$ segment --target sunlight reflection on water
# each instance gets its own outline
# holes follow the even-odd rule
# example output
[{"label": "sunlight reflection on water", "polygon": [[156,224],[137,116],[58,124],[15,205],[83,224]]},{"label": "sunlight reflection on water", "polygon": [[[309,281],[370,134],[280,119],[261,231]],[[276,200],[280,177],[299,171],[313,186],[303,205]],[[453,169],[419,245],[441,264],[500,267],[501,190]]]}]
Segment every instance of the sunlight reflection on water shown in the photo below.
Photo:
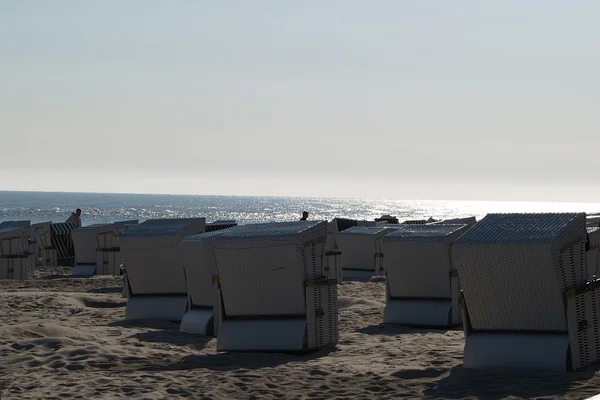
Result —
[{"label": "sunlight reflection on water", "polygon": [[600,204],[586,203],[502,202],[464,201],[395,200],[266,197],[216,196],[135,195],[131,194],[51,193],[19,192],[0,192],[0,220],[27,219],[33,222],[49,221],[62,222],[68,217],[70,212],[79,207],[83,209],[82,224],[109,222],[117,220],[136,219],[142,221],[149,218],[206,217],[208,221],[223,219],[235,219],[239,224],[275,221],[289,221],[298,220],[303,209],[309,211],[311,219],[325,219],[330,220],[335,217],[342,217],[371,220],[384,214],[396,215],[400,220],[435,217],[435,219],[476,215],[479,219],[491,212],[564,212],[571,211],[600,212]]}]

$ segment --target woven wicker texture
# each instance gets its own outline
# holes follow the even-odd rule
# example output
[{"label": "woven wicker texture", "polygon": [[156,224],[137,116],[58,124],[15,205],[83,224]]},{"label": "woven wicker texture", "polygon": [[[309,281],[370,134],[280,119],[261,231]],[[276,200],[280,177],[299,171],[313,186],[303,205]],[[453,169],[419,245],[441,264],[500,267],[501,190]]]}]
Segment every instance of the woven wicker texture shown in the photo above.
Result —
[{"label": "woven wicker texture", "polygon": [[[140,224],[131,227],[122,234],[122,238],[145,237],[159,236],[182,237],[200,232],[204,232],[205,218],[176,218],[172,219],[149,219]],[[201,226],[200,230],[197,229]]]},{"label": "woven wicker texture", "polygon": [[101,234],[110,233],[114,233],[115,229],[113,224],[101,224],[96,225],[92,225],[84,227],[76,228],[71,232],[71,235],[74,247],[75,257],[75,264],[87,264],[96,263],[98,242],[97,244],[97,236]]},{"label": "woven wicker texture", "polygon": [[382,236],[389,232],[389,228],[384,226],[355,226],[347,229],[340,233],[340,235],[365,235]]},{"label": "woven wicker texture", "polygon": [[369,227],[355,226],[347,229],[336,235],[336,242],[339,249],[342,253],[340,257],[340,264],[342,269],[347,269],[372,270],[375,274],[375,256],[381,252],[381,238],[393,230],[383,227]]},{"label": "woven wicker texture", "polygon": [[185,237],[180,243],[180,254],[181,264],[185,269],[188,295],[191,299],[193,306],[212,306],[214,302],[215,296],[213,286],[213,276],[217,275],[216,263],[213,246],[213,240],[217,237],[234,228],[225,229],[198,234]]},{"label": "woven wicker texture", "polygon": [[215,238],[214,244],[218,273],[221,285],[225,314],[229,316],[268,315],[296,315],[305,313],[305,296],[304,281],[324,275],[323,261],[324,247],[327,231],[327,222],[300,221],[290,223],[275,223],[244,225],[233,229]]},{"label": "woven wicker texture", "polygon": [[187,295],[185,279],[180,260],[178,243],[186,236],[204,232],[205,224],[205,218],[183,218],[179,219],[154,219],[148,220],[136,226],[131,227],[119,237],[119,241],[123,262],[133,294],[180,294]]},{"label": "woven wicker texture", "polygon": [[454,266],[458,269],[461,285],[473,330],[567,331],[563,298],[563,294],[566,289],[580,285],[586,280],[587,275],[584,248],[585,226],[585,213],[557,214],[490,214],[455,241],[452,254]]},{"label": "woven wicker texture", "polygon": [[408,241],[419,242],[441,242],[452,243],[467,230],[468,225],[464,224],[459,224],[453,225],[447,224],[443,225],[439,224],[429,224],[427,225],[403,225],[398,229],[387,234],[382,240],[382,242],[404,242]]},{"label": "woven wicker texture", "polygon": [[567,299],[567,316],[569,328],[569,337],[571,354],[572,368],[575,369],[597,362],[600,358],[600,286],[578,294]]}]

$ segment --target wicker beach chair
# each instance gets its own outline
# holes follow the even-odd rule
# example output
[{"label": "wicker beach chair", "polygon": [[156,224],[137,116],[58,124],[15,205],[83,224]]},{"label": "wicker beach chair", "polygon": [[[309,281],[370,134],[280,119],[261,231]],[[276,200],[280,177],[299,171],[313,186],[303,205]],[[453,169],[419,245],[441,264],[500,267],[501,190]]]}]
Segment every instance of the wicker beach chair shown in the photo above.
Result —
[{"label": "wicker beach chair", "polygon": [[100,236],[104,239],[112,236],[116,236],[115,228],[114,224],[95,224],[73,229],[71,234],[74,247],[75,259],[75,264],[72,270],[72,275],[77,276],[91,276],[97,274],[105,274],[107,268],[102,264],[98,264],[99,245],[98,240]]},{"label": "wicker beach chair", "polygon": [[214,281],[217,276],[217,270],[213,244],[216,237],[220,236],[231,229],[235,229],[235,225],[227,228],[185,237],[180,243],[180,258],[186,281],[187,297],[186,312],[180,323],[180,331],[205,335],[216,335],[214,320],[214,307],[218,300],[217,286]]},{"label": "wicker beach chair", "polygon": [[394,323],[414,326],[447,327],[460,324],[460,309],[459,304],[460,294],[458,274],[452,265],[451,254],[453,242],[468,229],[468,225],[406,225],[382,238],[382,246],[386,276],[386,305],[383,319],[383,323]]},{"label": "wicker beach chair", "polygon": [[463,323],[465,332],[464,367],[471,368],[510,367],[559,371],[578,368],[597,361],[600,348],[599,281],[589,282],[586,248],[586,217],[584,213],[556,213],[552,214],[489,214],[456,241],[453,250],[453,262],[458,271],[462,289]]},{"label": "wicker beach chair", "polygon": [[204,232],[205,228],[205,218],[178,218],[174,219],[150,219],[125,231],[119,238],[119,245],[124,266],[125,284],[127,288],[128,303],[126,309],[126,320],[132,320],[142,319],[180,321],[184,314],[187,300],[187,293],[184,273],[180,265],[179,242],[186,236]]},{"label": "wicker beach chair", "polygon": [[245,225],[228,231],[214,239],[214,249],[218,275],[217,279],[219,300],[216,305],[215,322],[217,329],[217,351],[270,351],[303,352],[337,345],[338,339],[337,289],[335,280],[327,278],[324,268],[324,248],[327,232],[327,221],[300,221]]},{"label": "wicker beach chair", "polygon": [[383,262],[381,246],[381,240],[384,236],[401,226],[398,224],[393,228],[381,226],[369,227],[359,226],[348,228],[336,235],[336,241],[339,249],[342,253],[340,259],[343,280],[367,280],[374,276],[379,276],[384,275]]},{"label": "wicker beach chair", "polygon": [[13,226],[6,224],[0,230],[0,279],[12,279],[23,280],[28,278],[30,271],[29,248],[29,227],[25,228]]}]

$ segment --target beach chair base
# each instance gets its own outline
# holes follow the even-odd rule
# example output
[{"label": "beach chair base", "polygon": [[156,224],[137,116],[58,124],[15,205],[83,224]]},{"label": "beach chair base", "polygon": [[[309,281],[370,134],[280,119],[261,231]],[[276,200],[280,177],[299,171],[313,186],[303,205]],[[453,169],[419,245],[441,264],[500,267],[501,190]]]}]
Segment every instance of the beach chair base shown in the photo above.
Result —
[{"label": "beach chair base", "polygon": [[180,332],[193,333],[202,335],[213,336],[213,327],[214,315],[212,307],[207,307],[205,308],[196,308],[188,310],[181,320],[180,328]]},{"label": "beach chair base", "polygon": [[466,337],[465,343],[463,364],[465,368],[479,369],[498,368],[504,367],[545,371],[563,372],[568,370],[568,361],[569,337],[567,333],[562,334],[544,333],[511,333],[495,332],[485,333],[473,332]]},{"label": "beach chair base", "polygon": [[90,277],[96,274],[96,270],[97,270],[96,264],[90,265],[83,264],[83,265],[79,264],[81,265],[75,265],[72,269],[71,275],[73,276],[80,277]]},{"label": "beach chair base", "polygon": [[337,345],[339,338],[337,300],[337,281],[333,279],[307,280],[305,289],[306,309],[306,314],[301,316],[253,316],[229,318],[225,315],[220,288],[217,289],[219,299],[215,308],[215,326],[217,337],[217,351],[222,351],[307,352]]},{"label": "beach chair base", "polygon": [[386,303],[383,319],[383,323],[388,323],[412,326],[446,328],[460,323],[453,323],[452,314],[453,311],[450,299],[388,299]]},{"label": "beach chair base", "polygon": [[157,296],[150,295],[146,296],[130,296],[126,307],[125,320],[152,320],[180,322],[185,314],[187,299],[187,295],[164,295]]}]

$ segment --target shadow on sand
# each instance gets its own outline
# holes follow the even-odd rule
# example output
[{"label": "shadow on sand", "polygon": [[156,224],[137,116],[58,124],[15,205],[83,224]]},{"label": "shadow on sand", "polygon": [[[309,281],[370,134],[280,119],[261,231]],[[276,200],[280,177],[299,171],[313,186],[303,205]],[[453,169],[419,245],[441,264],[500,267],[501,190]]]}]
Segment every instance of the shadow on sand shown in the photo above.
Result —
[{"label": "shadow on sand", "polygon": [[372,325],[356,330],[356,332],[372,335],[395,335],[411,333],[426,333],[430,332],[435,333],[445,333],[449,331],[462,331],[461,327],[451,328],[450,329],[444,328],[438,329],[432,328],[414,327],[395,324],[382,323],[377,325]]},{"label": "shadow on sand", "polygon": [[121,287],[109,287],[107,288],[101,288],[91,289],[86,292],[89,293],[97,293],[101,294],[110,293],[122,293],[123,288]]},{"label": "shadow on sand", "polygon": [[[561,373],[547,373],[508,369],[479,370],[465,369],[462,365],[452,368],[449,375],[439,380],[437,384],[428,389],[423,393],[429,398],[438,398],[459,399],[471,397],[480,399],[489,400],[508,397],[531,398],[549,397],[562,398],[577,381],[592,379],[599,367],[588,368],[581,371]],[[407,371],[391,374],[402,379],[415,379],[427,377],[434,377],[433,370],[430,376],[418,376],[410,377],[404,376]]]},{"label": "shadow on sand", "polygon": [[183,358],[177,364],[161,365],[154,365],[142,368],[139,370],[148,371],[175,371],[184,370],[207,369],[218,371],[231,371],[243,369],[252,370],[267,367],[274,367],[294,362],[304,362],[326,356],[337,349],[329,348],[307,354],[298,355],[283,353],[238,352],[231,352],[215,354],[209,354],[189,355]]}]

